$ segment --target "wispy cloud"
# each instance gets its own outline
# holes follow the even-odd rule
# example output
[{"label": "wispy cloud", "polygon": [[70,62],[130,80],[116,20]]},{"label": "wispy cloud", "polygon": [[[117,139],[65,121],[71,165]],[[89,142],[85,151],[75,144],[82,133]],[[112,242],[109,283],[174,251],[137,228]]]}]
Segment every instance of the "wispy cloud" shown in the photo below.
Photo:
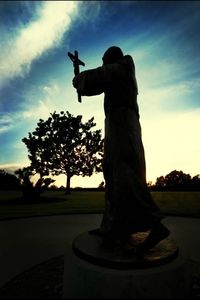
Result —
[{"label": "wispy cloud", "polygon": [[153,87],[153,81],[152,83],[152,87],[145,87],[139,94],[138,100],[141,111],[146,117],[151,118],[151,115],[154,119],[154,114],[164,113],[167,111],[182,112],[186,109],[190,110],[199,107],[197,99],[194,95],[196,92],[197,96],[200,87],[199,78],[189,80],[191,79],[181,81],[178,83],[172,83],[167,85],[161,85],[158,87]]},{"label": "wispy cloud", "polygon": [[1,82],[18,75],[23,76],[30,68],[33,61],[41,56],[46,51],[51,48],[59,45],[65,33],[70,27],[72,16],[77,12],[78,2],[74,1],[43,1],[41,4],[36,17],[27,25],[26,25],[18,31],[16,31],[16,36],[7,42],[6,45],[0,54],[0,78]]},{"label": "wispy cloud", "polygon": [[27,161],[29,160],[25,161],[21,163],[16,164],[12,163],[8,164],[0,164],[0,170],[4,170],[9,173],[13,174],[17,169],[29,166],[31,164]]},{"label": "wispy cloud", "polygon": [[[59,101],[58,99],[61,92],[60,89],[59,85],[55,83],[50,83],[47,85],[37,87],[40,99],[35,102],[33,98],[32,103],[33,104],[28,103],[28,104],[24,103],[24,107],[22,111],[21,112],[22,117],[27,120],[29,119],[32,120],[39,120],[39,118],[42,118],[47,119],[51,113],[57,109],[59,105]],[[31,95],[29,95],[29,98],[31,98]]]},{"label": "wispy cloud", "polygon": [[101,11],[102,4],[101,1],[80,1],[80,9],[81,13],[78,15],[77,16],[77,23],[80,27],[80,23],[84,23],[89,22],[92,27],[93,25],[93,28],[96,28],[97,24],[96,23],[97,18],[101,16],[102,17],[100,13]]},{"label": "wispy cloud", "polygon": [[0,134],[1,134],[10,130],[13,126],[13,119],[10,114],[6,114],[8,115],[0,115]]}]

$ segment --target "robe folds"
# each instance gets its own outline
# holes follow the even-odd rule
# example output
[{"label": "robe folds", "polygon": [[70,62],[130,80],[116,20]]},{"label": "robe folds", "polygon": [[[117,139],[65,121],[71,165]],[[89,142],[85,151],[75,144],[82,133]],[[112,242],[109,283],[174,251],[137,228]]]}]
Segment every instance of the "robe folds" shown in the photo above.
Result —
[{"label": "robe folds", "polygon": [[102,234],[112,234],[119,237],[129,235],[135,232],[149,230],[155,222],[159,222],[163,218],[158,207],[155,203],[147,187],[146,180],[146,170],[145,155],[142,140],[139,112],[137,101],[138,88],[135,76],[135,68],[133,60],[130,55],[126,55],[116,63],[104,65],[97,68],[81,72],[76,78],[76,86],[77,90],[81,95],[90,96],[96,95],[104,93],[105,129],[104,154],[103,163],[103,172],[106,185],[105,200],[105,211],[100,228]]}]

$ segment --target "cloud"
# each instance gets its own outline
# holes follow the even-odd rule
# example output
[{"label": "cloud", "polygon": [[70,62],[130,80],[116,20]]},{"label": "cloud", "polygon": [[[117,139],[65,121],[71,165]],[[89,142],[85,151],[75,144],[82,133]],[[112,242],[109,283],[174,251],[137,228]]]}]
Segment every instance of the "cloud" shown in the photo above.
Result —
[{"label": "cloud", "polygon": [[17,75],[24,76],[30,69],[32,62],[37,59],[50,48],[57,47],[61,41],[65,33],[70,27],[73,15],[77,12],[78,5],[76,1],[43,1],[35,18],[27,25],[27,24],[18,31],[15,38],[11,38],[6,44],[0,54],[0,80],[3,81]]},{"label": "cloud", "polygon": [[18,163],[18,164],[13,163],[7,164],[9,163],[5,164],[0,164],[0,170],[4,170],[9,173],[14,174],[14,173],[17,169],[29,166],[31,164],[27,161],[29,160],[25,161],[23,162],[25,163]]},{"label": "cloud", "polygon": [[0,114],[0,136],[5,133],[13,134],[14,131],[15,133],[19,132],[23,132],[25,128],[30,129],[28,130],[33,130],[37,120],[38,122],[40,118],[47,119],[53,111],[57,110],[57,107],[55,107],[55,102],[59,95],[60,90],[56,84],[40,87],[41,92],[40,99],[36,101],[33,95],[29,94],[29,102],[24,102],[21,106],[21,110],[15,112],[9,113],[4,113]]},{"label": "cloud", "polygon": [[77,16],[77,25],[80,26],[80,23],[85,23],[89,22],[91,27],[92,25],[93,29],[95,29],[97,25],[96,23],[96,19],[99,17],[102,17],[102,15],[100,14],[102,6],[102,5],[101,1],[81,1],[80,4],[80,9],[81,13]]},{"label": "cloud", "polygon": [[8,115],[0,115],[0,134],[1,134],[8,131],[14,126],[13,119],[10,115],[11,114],[6,114]]},{"label": "cloud", "polygon": [[[43,86],[39,86],[41,87],[37,88],[39,91],[39,95],[40,99],[36,101],[35,102],[33,97],[33,99],[31,99],[31,95],[29,95],[29,100],[30,98],[32,104],[28,103],[28,104],[24,103],[24,107],[22,111],[21,112],[22,117],[27,120],[28,119],[33,120],[31,119],[35,119],[39,120],[39,118],[47,119],[51,113],[57,109],[59,105],[59,101],[58,99],[61,93],[59,85],[56,83],[48,83],[50,84]],[[27,105],[28,107],[25,106]]]},{"label": "cloud", "polygon": [[144,86],[139,92],[138,101],[140,109],[141,114],[148,118],[154,117],[154,114],[164,113],[167,111],[172,111],[180,113],[182,111],[189,110],[189,111],[196,107],[199,107],[198,103],[198,93],[200,86],[199,79],[198,77],[194,79],[183,80],[177,83],[162,85],[154,87],[152,81],[152,86],[144,88]]}]

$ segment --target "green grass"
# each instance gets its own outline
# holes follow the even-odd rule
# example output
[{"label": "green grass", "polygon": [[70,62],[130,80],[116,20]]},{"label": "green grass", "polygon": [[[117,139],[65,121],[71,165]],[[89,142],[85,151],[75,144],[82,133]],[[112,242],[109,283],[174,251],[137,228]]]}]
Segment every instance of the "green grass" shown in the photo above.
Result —
[{"label": "green grass", "polygon": [[[104,192],[91,192],[83,191],[77,192],[73,191],[70,195],[65,195],[63,191],[46,191],[41,198],[41,203],[27,203],[22,201],[21,192],[11,191],[0,191],[0,220],[16,218],[38,216],[81,213],[103,213],[104,209]],[[152,195],[155,201],[158,205],[163,213],[167,215],[173,215],[195,217],[200,217],[200,192],[152,192]]]},{"label": "green grass", "polygon": [[68,214],[77,213],[102,213],[104,210],[104,192],[73,192],[69,195],[65,195],[64,191],[47,191],[42,195],[40,203],[27,203],[22,202],[21,193],[12,191],[0,191],[0,220],[5,219],[19,217],[26,217],[46,215]]},{"label": "green grass", "polygon": [[152,195],[155,201],[158,205],[163,213],[169,215],[176,215],[194,217],[200,217],[200,192],[152,192]]}]

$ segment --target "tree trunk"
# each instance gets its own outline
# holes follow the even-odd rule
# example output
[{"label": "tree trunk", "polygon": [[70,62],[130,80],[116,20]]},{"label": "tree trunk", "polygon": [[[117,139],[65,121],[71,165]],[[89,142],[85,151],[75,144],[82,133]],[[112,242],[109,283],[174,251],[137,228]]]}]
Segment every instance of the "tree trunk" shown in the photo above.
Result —
[{"label": "tree trunk", "polygon": [[68,173],[67,175],[66,186],[66,191],[65,192],[66,194],[70,194],[71,193],[70,190],[70,183],[71,177]]}]

